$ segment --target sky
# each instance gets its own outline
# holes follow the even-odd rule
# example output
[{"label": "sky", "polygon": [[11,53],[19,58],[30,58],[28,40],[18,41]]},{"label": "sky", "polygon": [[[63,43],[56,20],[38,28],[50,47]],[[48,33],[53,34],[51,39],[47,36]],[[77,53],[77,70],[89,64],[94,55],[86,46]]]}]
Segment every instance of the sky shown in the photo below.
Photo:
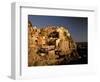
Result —
[{"label": "sky", "polygon": [[66,27],[69,31],[69,32],[71,35],[71,36],[75,42],[86,42],[89,40],[87,39],[88,37],[87,33],[88,35],[87,31],[88,33],[88,18],[84,17],[72,17],[58,16],[48,16],[34,15],[28,15],[28,20],[31,21],[33,26],[36,26],[40,28],[42,27],[42,28],[49,25],[58,26],[62,26]]}]

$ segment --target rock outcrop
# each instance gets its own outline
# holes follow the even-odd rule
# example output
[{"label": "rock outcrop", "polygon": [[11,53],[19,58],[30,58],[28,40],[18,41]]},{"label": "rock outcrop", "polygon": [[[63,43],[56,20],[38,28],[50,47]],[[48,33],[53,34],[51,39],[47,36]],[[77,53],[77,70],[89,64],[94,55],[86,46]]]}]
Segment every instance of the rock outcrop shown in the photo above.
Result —
[{"label": "rock outcrop", "polygon": [[41,28],[35,27],[37,26],[32,26],[31,22],[28,22],[28,66],[37,66],[52,65],[57,65],[68,64],[70,61],[75,60],[79,57],[78,52],[77,54],[77,49],[75,48],[77,48],[76,44],[71,37],[71,36],[67,28],[60,26],[62,27],[54,26],[49,26]]}]

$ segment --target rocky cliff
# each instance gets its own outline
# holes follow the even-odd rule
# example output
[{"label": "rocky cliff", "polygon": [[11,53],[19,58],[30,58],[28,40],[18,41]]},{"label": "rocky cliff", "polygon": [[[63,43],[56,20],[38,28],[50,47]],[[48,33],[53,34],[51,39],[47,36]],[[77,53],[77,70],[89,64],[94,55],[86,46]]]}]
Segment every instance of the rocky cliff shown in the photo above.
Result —
[{"label": "rocky cliff", "polygon": [[57,65],[68,64],[70,61],[75,60],[79,57],[79,56],[77,52],[77,48],[76,50],[77,46],[75,42],[74,42],[71,36],[71,35],[66,27],[58,26],[49,26],[41,28],[35,27],[37,26],[32,26],[32,23],[30,22],[28,22],[28,66],[37,66],[52,65]]}]

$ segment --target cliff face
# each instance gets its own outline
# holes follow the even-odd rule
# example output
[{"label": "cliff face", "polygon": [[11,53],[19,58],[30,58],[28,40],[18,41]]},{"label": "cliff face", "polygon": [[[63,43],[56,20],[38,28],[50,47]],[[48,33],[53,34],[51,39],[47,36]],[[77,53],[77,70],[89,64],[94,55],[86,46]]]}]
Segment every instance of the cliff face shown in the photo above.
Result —
[{"label": "cliff face", "polygon": [[77,59],[79,56],[76,50],[76,45],[74,41],[73,41],[69,32],[67,31],[69,30],[64,27],[61,27],[49,26],[42,28],[41,29],[35,26],[32,26],[31,22],[29,22],[28,25],[28,66],[39,66],[50,65],[54,65],[67,64],[71,61]]}]

